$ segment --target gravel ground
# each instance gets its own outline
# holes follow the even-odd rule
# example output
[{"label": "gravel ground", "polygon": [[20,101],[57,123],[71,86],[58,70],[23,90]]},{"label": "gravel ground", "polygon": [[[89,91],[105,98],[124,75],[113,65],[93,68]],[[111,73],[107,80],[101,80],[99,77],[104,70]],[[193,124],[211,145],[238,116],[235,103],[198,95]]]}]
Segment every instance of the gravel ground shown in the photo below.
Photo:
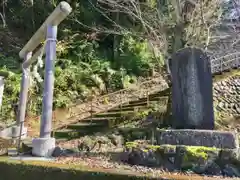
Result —
[{"label": "gravel ground", "polygon": [[[110,144],[106,144],[108,145],[103,145],[101,149],[96,150],[96,148],[93,152],[85,153],[83,152],[77,153],[73,156],[67,157],[61,157],[57,158],[57,163],[69,165],[80,165],[88,168],[98,169],[101,171],[105,171],[116,172],[140,175],[138,174],[168,179],[204,179],[208,180],[227,179],[232,180],[238,178],[226,178],[218,176],[212,176],[214,177],[206,176],[201,176],[190,171],[185,173],[182,173],[177,171],[173,172],[169,172],[161,168],[151,168],[143,166],[131,165],[120,162],[120,159],[124,158],[119,153],[123,151],[123,147],[117,148]],[[68,142],[64,142],[59,144],[61,147],[70,148],[76,148],[77,142],[82,140],[72,140]]]},{"label": "gravel ground", "polygon": [[215,180],[220,179],[227,179],[231,180],[236,179],[240,179],[240,178],[226,178],[218,176],[212,176],[214,177],[206,176],[202,176],[195,174],[191,172],[185,173],[184,174],[179,172],[169,172],[162,170],[164,169],[156,168],[151,168],[140,166],[132,166],[117,162],[112,162],[110,158],[106,156],[100,155],[96,157],[83,156],[67,157],[62,157],[57,159],[57,162],[63,164],[71,164],[85,166],[88,168],[100,169],[98,170],[104,171],[111,170],[116,172],[116,168],[118,172],[125,173],[146,175],[156,177],[168,179],[195,179],[193,180],[202,179],[211,180],[211,179]]},{"label": "gravel ground", "polygon": [[[63,164],[87,166],[85,167],[90,168],[98,169],[104,171],[110,170],[112,172],[134,173],[136,174],[149,175],[155,177],[170,179],[207,179],[205,180],[212,179],[216,180],[219,179],[240,179],[240,178],[225,178],[218,176],[213,177],[207,176],[202,176],[194,173],[190,171],[185,173],[182,173],[177,171],[173,172],[169,172],[161,168],[151,168],[143,166],[131,165],[122,163],[119,159],[124,159],[120,152],[123,152],[122,142],[122,138],[120,136],[110,133],[108,134],[96,133],[96,135],[90,136],[86,136],[81,138],[59,143],[58,146],[69,149],[78,149],[79,143],[83,142],[87,142],[91,147],[96,141],[101,140],[105,141],[101,148],[97,147],[88,153],[81,151],[73,156],[69,157],[59,157],[56,162]],[[113,136],[118,145],[111,143],[113,142],[109,138],[109,134]]]}]

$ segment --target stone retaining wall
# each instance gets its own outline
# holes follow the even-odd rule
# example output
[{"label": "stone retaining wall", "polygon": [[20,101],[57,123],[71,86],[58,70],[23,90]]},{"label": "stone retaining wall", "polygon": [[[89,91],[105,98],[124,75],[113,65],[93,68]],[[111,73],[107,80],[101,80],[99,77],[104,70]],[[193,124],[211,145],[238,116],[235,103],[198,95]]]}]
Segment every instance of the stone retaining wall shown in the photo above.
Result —
[{"label": "stone retaining wall", "polygon": [[125,151],[123,154],[124,159],[121,160],[133,165],[139,165],[153,167],[160,167],[169,171],[175,171],[176,169],[180,170],[184,172],[193,172],[198,174],[207,175],[229,176],[236,177],[240,177],[239,160],[235,151],[227,149],[222,149],[192,146],[176,146],[164,145],[160,146],[148,145],[143,142],[129,142]]},{"label": "stone retaining wall", "polygon": [[214,101],[217,113],[218,112],[222,112],[222,111],[232,115],[236,117],[239,117],[240,115],[240,75],[235,75],[237,76],[230,77],[221,81],[214,83],[213,88],[213,93]]}]

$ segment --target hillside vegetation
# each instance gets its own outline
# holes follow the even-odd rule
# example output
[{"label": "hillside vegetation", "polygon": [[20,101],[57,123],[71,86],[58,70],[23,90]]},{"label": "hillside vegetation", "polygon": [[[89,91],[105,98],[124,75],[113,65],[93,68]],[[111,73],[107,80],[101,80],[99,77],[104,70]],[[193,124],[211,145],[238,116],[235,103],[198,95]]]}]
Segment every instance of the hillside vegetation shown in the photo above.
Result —
[{"label": "hillside vegetation", "polygon": [[[66,107],[72,103],[77,99],[84,101],[94,96],[111,92],[127,87],[132,84],[136,83],[142,77],[150,76],[155,72],[163,72],[162,68],[165,60],[175,51],[184,47],[194,45],[202,47],[206,47],[211,41],[212,32],[210,27],[217,25],[220,21],[222,16],[225,11],[217,0],[206,0],[192,4],[191,1],[160,1],[152,0],[130,1],[90,0],[83,1],[77,0],[68,0],[73,8],[73,13],[59,27],[58,41],[57,49],[58,57],[55,63],[55,73],[54,108]],[[0,31],[1,50],[0,53],[0,69],[10,71],[10,76],[6,81],[1,119],[5,122],[15,119],[14,106],[18,102],[21,76],[21,61],[18,57],[18,53],[23,46],[40,26],[60,1],[55,0],[51,1],[45,1],[41,0],[37,1],[23,0],[18,1],[12,0],[8,0],[1,3],[1,7],[2,23]],[[42,83],[44,68],[43,57],[37,64],[33,65],[31,75],[32,79],[29,94],[27,113],[28,116],[41,114],[41,110],[43,83]]]}]

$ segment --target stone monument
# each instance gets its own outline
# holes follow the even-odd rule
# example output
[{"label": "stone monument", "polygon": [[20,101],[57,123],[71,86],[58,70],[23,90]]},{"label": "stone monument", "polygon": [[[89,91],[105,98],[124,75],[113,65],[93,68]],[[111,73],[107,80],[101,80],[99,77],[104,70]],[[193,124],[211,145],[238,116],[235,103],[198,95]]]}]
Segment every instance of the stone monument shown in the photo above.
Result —
[{"label": "stone monument", "polygon": [[238,133],[214,130],[214,121],[213,100],[211,64],[207,55],[200,49],[189,47],[178,51],[172,56],[168,64],[172,83],[172,111],[173,119],[172,124],[174,129],[161,129],[156,131],[156,144],[161,146],[164,145],[172,145],[176,147],[174,162],[177,167],[181,167],[184,157],[185,150],[183,149],[187,146],[203,147],[215,148],[223,150],[227,149],[238,158],[239,150]]},{"label": "stone monument", "polygon": [[172,85],[172,111],[174,120],[173,123],[173,127],[177,129],[199,129],[214,130],[214,121],[213,100],[212,83],[211,66],[210,61],[208,57],[201,49],[193,48],[189,47],[178,51],[173,55],[169,64],[169,68],[171,73]]}]

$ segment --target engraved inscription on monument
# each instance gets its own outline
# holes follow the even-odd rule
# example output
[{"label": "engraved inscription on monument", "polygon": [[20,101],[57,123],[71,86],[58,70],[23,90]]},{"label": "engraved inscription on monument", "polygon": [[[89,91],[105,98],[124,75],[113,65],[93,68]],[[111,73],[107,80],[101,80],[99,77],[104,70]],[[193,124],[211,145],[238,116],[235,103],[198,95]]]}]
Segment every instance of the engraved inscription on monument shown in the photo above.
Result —
[{"label": "engraved inscription on monument", "polygon": [[172,84],[172,98],[173,116],[174,120],[173,124],[175,128],[180,129],[214,129],[213,97],[212,86],[212,81],[211,68],[210,61],[206,54],[200,49],[194,48],[186,48],[181,50],[180,50],[174,54],[171,59],[171,63],[169,66],[171,72]]}]

